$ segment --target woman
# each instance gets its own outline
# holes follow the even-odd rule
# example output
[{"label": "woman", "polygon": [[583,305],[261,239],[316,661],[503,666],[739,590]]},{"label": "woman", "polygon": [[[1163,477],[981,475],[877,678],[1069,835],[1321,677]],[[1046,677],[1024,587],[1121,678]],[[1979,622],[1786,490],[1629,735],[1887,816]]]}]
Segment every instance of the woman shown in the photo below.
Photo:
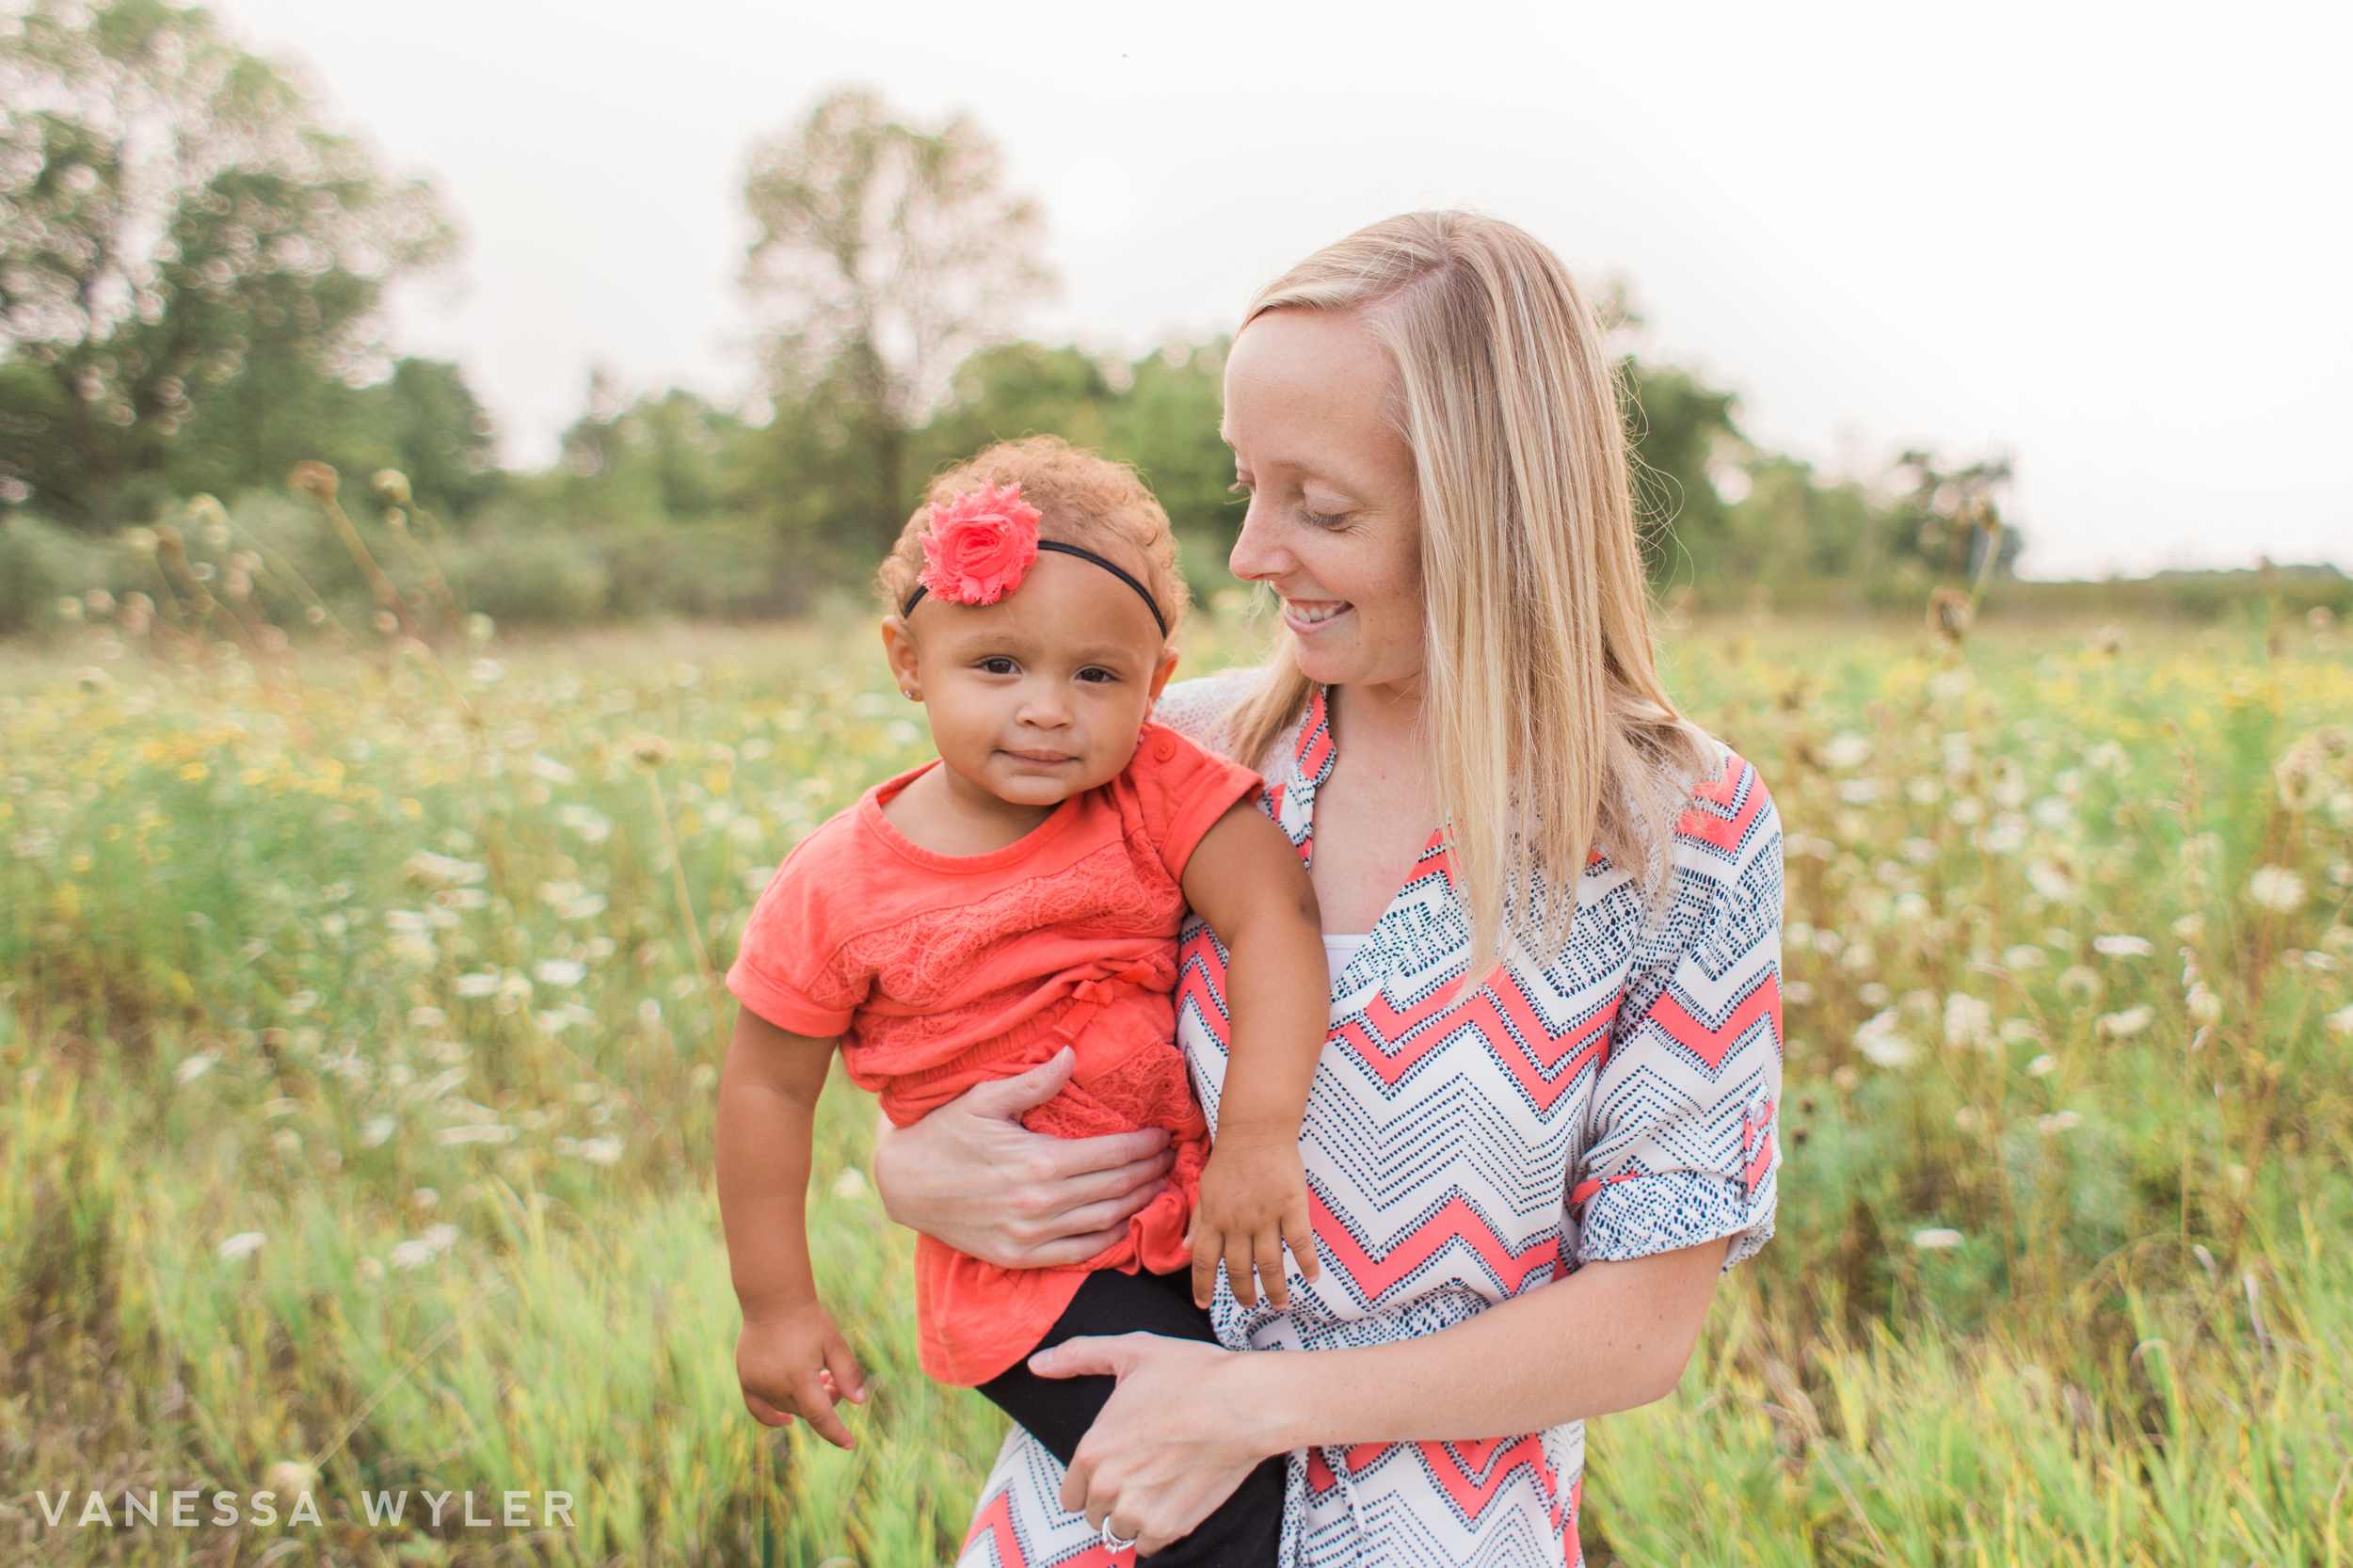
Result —
[{"label": "woman", "polygon": [[[1286,1455],[1285,1562],[1575,1564],[1583,1418],[1662,1398],[1687,1364],[1718,1275],[1770,1236],[1778,1157],[1780,826],[1754,770],[1679,718],[1655,675],[1613,373],[1592,313],[1557,257],[1513,226],[1459,214],[1416,214],[1373,226],[1305,261],[1256,299],[1227,362],[1225,432],[1251,502],[1231,567],[1281,596],[1286,637],[1269,667],[1172,686],[1159,715],[1266,774],[1273,813],[1309,861],[1331,952],[1332,1024],[1302,1137],[1324,1270],[1313,1285],[1290,1272],[1289,1307],[1240,1308],[1221,1283],[1215,1314],[1225,1346],[1322,1352],[1267,1356],[1139,1336],[1073,1341],[1036,1362],[1041,1371],[1121,1380],[1066,1473],[1016,1430],[984,1489],[965,1564],[1112,1562],[1179,1538],[1264,1461]],[[893,1216],[964,1251],[1011,1266],[1080,1260],[1151,1194],[1162,1163],[1151,1133],[1077,1144],[1031,1137],[1011,1119],[1053,1091],[1064,1064],[976,1090],[879,1146],[876,1177]],[[1181,1039],[1212,1117],[1223,1067],[1223,952],[1202,930],[1188,932],[1178,995]]]}]

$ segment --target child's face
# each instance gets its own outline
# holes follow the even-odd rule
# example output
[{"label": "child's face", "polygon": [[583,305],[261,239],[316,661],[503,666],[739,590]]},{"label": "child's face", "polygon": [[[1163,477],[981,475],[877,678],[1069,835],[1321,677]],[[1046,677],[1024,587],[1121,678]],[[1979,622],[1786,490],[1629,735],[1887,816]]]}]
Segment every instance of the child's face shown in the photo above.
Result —
[{"label": "child's face", "polygon": [[924,703],[939,755],[956,780],[1007,804],[1046,808],[1115,777],[1132,757],[1138,732],[1176,664],[1145,603],[1121,581],[1091,562],[1046,552],[1032,565],[1018,588],[991,605],[967,605],[926,596],[908,616],[887,616],[882,634],[901,688]]}]

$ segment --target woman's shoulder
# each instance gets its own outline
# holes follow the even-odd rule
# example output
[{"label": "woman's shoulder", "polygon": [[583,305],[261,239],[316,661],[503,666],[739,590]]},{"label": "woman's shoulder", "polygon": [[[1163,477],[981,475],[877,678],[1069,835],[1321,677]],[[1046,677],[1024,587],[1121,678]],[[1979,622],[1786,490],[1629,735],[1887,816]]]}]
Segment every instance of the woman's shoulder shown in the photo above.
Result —
[{"label": "woman's shoulder", "polygon": [[1241,666],[1173,682],[1165,688],[1152,714],[1154,721],[1209,750],[1225,754],[1228,721],[1236,709],[1257,685],[1265,672],[1255,666]]}]

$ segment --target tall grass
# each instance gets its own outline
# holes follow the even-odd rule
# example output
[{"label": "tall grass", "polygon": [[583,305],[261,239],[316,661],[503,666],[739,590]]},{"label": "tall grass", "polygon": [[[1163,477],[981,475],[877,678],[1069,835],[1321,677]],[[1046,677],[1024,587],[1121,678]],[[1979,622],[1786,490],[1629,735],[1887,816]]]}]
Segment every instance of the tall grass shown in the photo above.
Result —
[{"label": "tall grass", "polygon": [[[8,655],[0,707],[0,1542],[24,1561],[343,1561],[946,1562],[1003,1426],[984,1402],[915,1372],[906,1238],[885,1223],[863,1176],[872,1108],[844,1084],[827,1097],[811,1202],[821,1276],[874,1379],[854,1454],[754,1426],[732,1385],[734,1316],[708,1172],[723,1001],[713,984],[767,870],[814,824],[925,750],[861,628],[635,634],[526,646],[349,627],[341,648],[301,650],[174,584],[166,545],[147,608],[110,600],[75,640]],[[2353,1307],[2348,884],[2353,882],[2353,669],[2321,632],[2085,641],[2046,633],[1947,647],[1898,630],[1703,623],[1671,649],[1675,688],[1764,773],[1790,828],[1781,1237],[1728,1282],[1679,1396],[1595,1424],[1585,1514],[1593,1556],[1645,1563],[2334,1563],[2353,1553]],[[573,1528],[370,1523],[369,1493],[570,1491]],[[276,1487],[280,1524],[122,1528],[123,1495]],[[324,1523],[288,1527],[284,1498],[308,1486]],[[1207,616],[1197,667],[1241,645]],[[94,1488],[115,1525],[73,1524]]]}]

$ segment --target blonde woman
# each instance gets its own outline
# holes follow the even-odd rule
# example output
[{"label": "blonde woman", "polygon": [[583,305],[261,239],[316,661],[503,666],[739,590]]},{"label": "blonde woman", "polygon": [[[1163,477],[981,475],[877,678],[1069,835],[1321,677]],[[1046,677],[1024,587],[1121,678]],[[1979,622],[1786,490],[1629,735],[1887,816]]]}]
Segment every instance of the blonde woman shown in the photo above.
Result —
[{"label": "blonde woman", "polygon": [[[1772,1233],[1780,1058],[1781,830],[1754,770],[1680,718],[1656,675],[1612,370],[1593,314],[1557,256],[1511,224],[1443,212],[1379,223],[1311,257],[1259,294],[1228,359],[1225,427],[1250,505],[1231,567],[1279,594],[1287,633],[1269,667],[1171,686],[1158,715],[1264,774],[1270,809],[1305,856],[1323,911],[1332,1017],[1303,1132],[1322,1277],[1289,1276],[1289,1306],[1242,1309],[1221,1286],[1214,1310],[1222,1348],[1137,1335],[1070,1341],[1032,1363],[1041,1373],[1120,1380],[1067,1472],[1016,1430],[986,1483],[962,1560],[968,1567],[1123,1562],[1176,1540],[1263,1464],[1286,1472],[1285,1506],[1265,1538],[1285,1564],[1576,1564],[1583,1418],[1660,1399],[1681,1377],[1719,1275]],[[1153,1194],[1166,1159],[1150,1133],[1078,1144],[1030,1136],[1012,1118],[1053,1092],[1066,1065],[982,1087],[882,1143],[876,1175],[892,1215],[960,1250],[1013,1267],[1080,1262]],[[1181,955],[1179,1034],[1213,1125],[1224,1064],[1224,951],[1196,921]]]}]

